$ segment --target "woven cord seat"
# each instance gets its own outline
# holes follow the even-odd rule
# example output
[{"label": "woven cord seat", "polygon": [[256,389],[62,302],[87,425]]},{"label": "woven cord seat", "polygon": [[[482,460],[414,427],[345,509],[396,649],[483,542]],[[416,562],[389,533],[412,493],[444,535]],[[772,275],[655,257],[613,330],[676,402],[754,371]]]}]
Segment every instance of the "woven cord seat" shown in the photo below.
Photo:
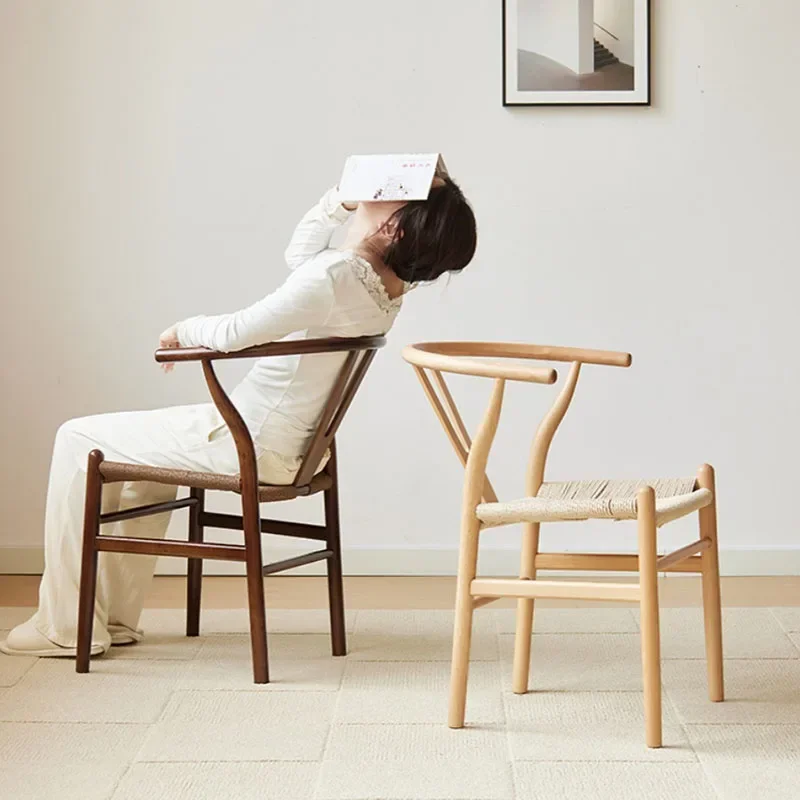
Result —
[{"label": "woven cord seat", "polygon": [[[99,470],[106,483],[125,481],[149,481],[170,485],[215,491],[229,491],[241,494],[241,475],[210,473],[155,467],[119,462],[102,461]],[[306,485],[300,486],[289,485],[279,486],[258,483],[259,502],[278,502],[315,494],[330,489],[333,482],[331,477],[325,473],[318,473]]]},{"label": "woven cord seat", "polygon": [[526,522],[577,521],[591,519],[632,520],[637,518],[637,492],[648,485],[654,489],[656,497],[656,525],[660,526],[705,507],[712,502],[713,496],[708,489],[696,488],[696,478],[683,479],[633,480],[599,480],[544,483],[536,496],[506,502],[484,503],[477,507],[476,515],[486,528]]}]

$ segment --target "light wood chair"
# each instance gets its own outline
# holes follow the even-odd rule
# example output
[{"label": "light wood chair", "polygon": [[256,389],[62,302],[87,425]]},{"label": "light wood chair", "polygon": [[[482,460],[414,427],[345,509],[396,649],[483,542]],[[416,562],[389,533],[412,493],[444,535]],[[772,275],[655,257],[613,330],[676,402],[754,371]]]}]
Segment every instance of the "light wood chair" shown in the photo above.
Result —
[{"label": "light wood chair", "polygon": [[[187,600],[187,637],[199,634],[203,558],[244,562],[246,570],[254,683],[269,682],[263,577],[324,559],[327,564],[332,646],[333,656],[345,656],[346,650],[335,435],[378,349],[386,344],[383,336],[357,338],[296,340],[273,343],[227,353],[198,348],[156,350],[155,360],[162,363],[200,361],[211,397],[232,435],[239,459],[239,475],[213,474],[106,461],[101,450],[92,450],[88,460],[78,624],[76,672],[89,672],[99,552],[108,552],[186,557],[188,565]],[[223,359],[264,358],[287,355],[342,354],[343,362],[292,486],[270,486],[259,483],[254,445],[247,426],[217,377],[212,362]],[[187,498],[110,513],[101,513],[103,485],[123,481],[146,481],[190,488]],[[189,508],[188,541],[120,537],[100,534],[101,525],[184,508]],[[314,495],[324,493],[325,525],[317,525],[261,518],[260,504]],[[264,533],[323,542],[322,549],[263,566],[260,535]],[[207,511],[205,505],[206,490],[234,492],[241,496],[242,516]],[[243,531],[244,544],[220,544],[203,541],[205,527]],[[331,455],[323,470],[318,471],[327,451]]]},{"label": "light wood chair", "polygon": [[[709,692],[711,701],[723,701],[721,619],[714,472],[710,465],[703,465],[695,478],[658,480],[545,482],[545,465],[551,442],[571,402],[583,364],[629,367],[632,357],[626,353],[520,344],[465,342],[424,343],[406,348],[402,356],[414,367],[426,395],[466,471],[463,498],[449,714],[449,727],[461,728],[464,724],[473,611],[502,597],[518,597],[513,670],[513,692],[522,694],[528,691],[534,599],[538,597],[638,602],[640,607],[646,741],[649,748],[662,746],[658,572],[698,572],[702,577]],[[552,384],[558,379],[554,369],[508,363],[505,358],[565,362],[572,364],[562,389],[537,430],[530,455],[523,499],[500,503],[485,471],[500,416],[506,381]],[[585,520],[589,519],[637,520],[639,555],[539,552],[539,531],[542,522]],[[476,576],[480,534],[484,529],[518,523],[524,525],[519,579],[480,578]],[[472,443],[442,373],[476,376],[495,380],[490,403]],[[657,555],[657,527],[696,511],[699,517],[699,539],[672,553]],[[538,579],[536,570],[638,571],[639,583]]]}]

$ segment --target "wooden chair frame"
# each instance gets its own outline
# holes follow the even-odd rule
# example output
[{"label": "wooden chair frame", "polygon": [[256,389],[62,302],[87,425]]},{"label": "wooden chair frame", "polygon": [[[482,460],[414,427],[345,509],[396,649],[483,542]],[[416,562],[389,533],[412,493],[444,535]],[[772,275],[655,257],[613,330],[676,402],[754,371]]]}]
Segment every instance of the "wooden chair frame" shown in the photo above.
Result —
[{"label": "wooden chair frame", "polygon": [[[327,560],[327,571],[333,656],[345,655],[346,650],[335,435],[375,355],[386,342],[382,336],[341,339],[294,340],[263,345],[228,354],[200,348],[159,349],[154,356],[159,363],[200,361],[212,400],[232,434],[239,461],[239,475],[218,475],[104,461],[102,451],[92,450],[88,462],[78,623],[76,671],[85,674],[89,669],[99,552],[109,552],[186,557],[188,561],[187,600],[187,636],[198,636],[199,628],[203,558],[244,562],[246,566],[254,683],[269,682],[263,577],[317,561]],[[292,486],[266,486],[259,483],[254,445],[246,424],[221,385],[213,366],[214,360],[347,353]],[[137,480],[189,487],[191,493],[185,498],[103,514],[100,510],[104,483]],[[189,541],[100,535],[100,525],[181,509],[189,508]],[[313,525],[260,518],[260,503],[287,500],[324,491],[325,525]],[[325,542],[323,549],[262,566],[261,533]],[[205,510],[205,490],[235,491],[241,495],[242,516],[216,513]],[[243,530],[244,545],[231,545],[204,542],[204,528]],[[327,451],[331,455],[323,471],[316,474]]]},{"label": "wooden chair frame", "polygon": [[[459,556],[449,718],[450,727],[461,728],[464,722],[473,610],[507,596],[518,597],[513,670],[513,692],[526,693],[528,688],[535,597],[590,599],[640,603],[647,746],[660,748],[662,741],[658,572],[694,572],[702,575],[709,695],[712,701],[724,700],[720,595],[714,471],[710,465],[701,466],[694,487],[711,490],[712,502],[699,510],[699,539],[673,552],[658,556],[657,548],[656,496],[652,487],[646,486],[637,493],[638,555],[539,552],[540,523],[524,523],[519,579],[480,579],[476,575],[481,523],[475,512],[480,504],[498,501],[485,469],[500,417],[506,380],[551,384],[557,381],[555,369],[510,365],[504,359],[525,359],[571,363],[565,384],[539,426],[532,444],[525,482],[525,496],[536,497],[543,484],[548,453],[552,440],[570,405],[583,364],[629,367],[632,361],[629,353],[521,344],[470,342],[439,342],[406,347],[402,356],[414,367],[424,391],[466,471]],[[490,404],[472,442],[442,374],[451,373],[495,379]],[[536,579],[538,570],[639,571],[639,583],[606,583],[568,580],[550,581]]]}]

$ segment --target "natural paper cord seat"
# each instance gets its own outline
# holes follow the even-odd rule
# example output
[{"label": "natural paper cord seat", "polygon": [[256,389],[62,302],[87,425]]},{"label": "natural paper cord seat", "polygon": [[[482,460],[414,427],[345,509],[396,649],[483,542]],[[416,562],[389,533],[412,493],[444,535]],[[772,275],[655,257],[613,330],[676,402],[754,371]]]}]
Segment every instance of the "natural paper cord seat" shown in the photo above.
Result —
[{"label": "natural paper cord seat", "polygon": [[[199,472],[107,461],[103,461],[98,469],[106,482],[133,481],[149,481],[184,487],[188,486],[200,489],[215,491],[228,491],[241,494],[242,490],[241,476]],[[279,502],[319,493],[330,489],[333,482],[331,477],[325,473],[318,473],[304,486],[276,486],[258,483],[258,502]]]},{"label": "natural paper cord seat", "polygon": [[507,502],[485,503],[477,506],[476,515],[486,528],[526,522],[533,523],[553,521],[574,521],[592,519],[632,520],[637,518],[637,492],[648,485],[654,489],[656,497],[656,524],[660,526],[693,512],[711,503],[713,498],[709,489],[696,488],[696,478],[683,479],[635,480],[602,480],[544,483],[536,496]]},{"label": "natural paper cord seat", "polygon": [[[515,693],[524,694],[528,688],[535,598],[638,602],[640,612],[646,739],[649,747],[662,746],[658,575],[665,572],[700,573],[702,580],[710,700],[723,700],[721,617],[714,471],[708,463],[700,468],[696,478],[645,480],[602,480],[547,482],[544,477],[551,442],[570,405],[583,364],[630,367],[632,357],[626,353],[512,343],[442,342],[415,345],[404,350],[404,358],[413,365],[424,391],[465,470],[461,521],[449,714],[449,727],[459,728],[464,726],[473,613],[502,597],[518,597],[512,687]],[[554,369],[509,363],[507,359],[567,362],[571,366],[560,392],[539,425],[530,454],[522,499],[499,501],[485,470],[498,425],[507,383],[554,384],[558,377]],[[637,520],[638,535],[632,537],[636,553],[540,552],[540,523],[589,519]],[[480,538],[486,529],[521,523],[523,533],[519,577],[484,578],[477,575]],[[494,379],[494,389],[486,412],[473,441],[460,415],[443,373]],[[659,555],[657,527],[696,511],[699,523],[699,538],[674,551]],[[541,570],[634,572],[639,581],[549,580],[538,577]],[[496,542],[503,533],[493,532],[490,539]]]}]

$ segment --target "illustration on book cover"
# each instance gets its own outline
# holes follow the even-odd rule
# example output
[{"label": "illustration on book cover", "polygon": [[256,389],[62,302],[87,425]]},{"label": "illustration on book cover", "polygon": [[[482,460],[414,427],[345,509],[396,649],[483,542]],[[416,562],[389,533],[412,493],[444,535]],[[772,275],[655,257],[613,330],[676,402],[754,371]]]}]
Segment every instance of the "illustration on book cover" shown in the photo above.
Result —
[{"label": "illustration on book cover", "polygon": [[373,194],[373,200],[391,201],[402,200],[406,199],[409,193],[407,189],[398,176],[392,175],[387,175],[382,184]]}]

